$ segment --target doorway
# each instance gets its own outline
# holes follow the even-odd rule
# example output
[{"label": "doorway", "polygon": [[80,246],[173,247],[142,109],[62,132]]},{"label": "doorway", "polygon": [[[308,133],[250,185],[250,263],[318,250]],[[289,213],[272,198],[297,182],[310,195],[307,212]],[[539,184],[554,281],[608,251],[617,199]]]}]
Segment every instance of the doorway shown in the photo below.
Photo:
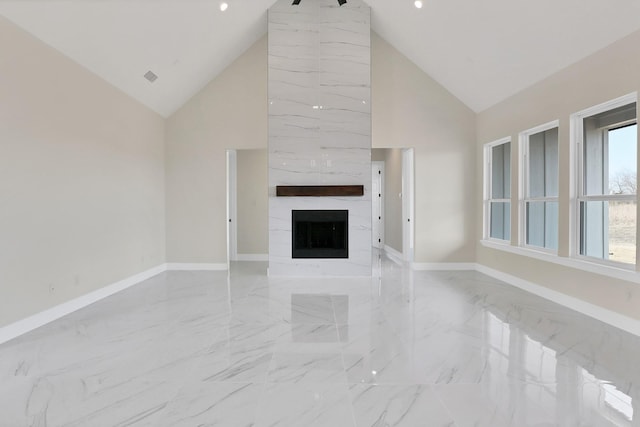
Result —
[{"label": "doorway", "polygon": [[383,195],[384,189],[384,161],[372,161],[372,188],[371,192],[372,196],[372,247],[379,249],[383,249],[384,245],[384,223],[383,219],[384,209]]},{"label": "doorway", "polygon": [[228,261],[268,261],[268,161],[266,149],[229,149],[227,153],[227,247]]},{"label": "doorway", "polygon": [[413,148],[377,148],[372,150],[372,247],[380,249],[393,260],[399,263],[413,261],[414,235],[414,221],[413,217],[414,207],[414,185],[413,181],[414,171],[414,152]]},{"label": "doorway", "polygon": [[403,201],[402,205],[403,217],[403,250],[404,260],[409,263],[413,262],[414,256],[414,148],[407,148],[402,150],[402,187]]},{"label": "doorway", "polygon": [[228,268],[231,261],[237,261],[237,174],[237,151],[229,148],[226,152],[227,180],[227,258]]}]

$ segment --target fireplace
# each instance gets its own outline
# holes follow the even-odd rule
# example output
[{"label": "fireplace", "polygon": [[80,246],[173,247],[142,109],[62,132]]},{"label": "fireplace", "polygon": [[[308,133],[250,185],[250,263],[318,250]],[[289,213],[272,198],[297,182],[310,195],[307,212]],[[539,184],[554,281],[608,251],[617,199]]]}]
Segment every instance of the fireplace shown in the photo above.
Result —
[{"label": "fireplace", "polygon": [[292,258],[348,258],[348,210],[292,210]]}]

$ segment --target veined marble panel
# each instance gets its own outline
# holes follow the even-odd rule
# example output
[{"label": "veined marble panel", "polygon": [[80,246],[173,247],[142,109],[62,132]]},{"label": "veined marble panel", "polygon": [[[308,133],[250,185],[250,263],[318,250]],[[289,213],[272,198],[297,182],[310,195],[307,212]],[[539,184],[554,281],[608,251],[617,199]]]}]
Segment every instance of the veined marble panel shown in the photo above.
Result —
[{"label": "veined marble panel", "polygon": [[[279,204],[276,209],[270,209],[269,274],[275,276],[282,275],[305,276],[341,276],[345,275],[362,276],[369,276],[371,272],[371,236],[370,221],[371,211],[370,200],[353,201],[352,198],[323,197],[319,198],[311,197],[293,197],[277,198],[273,197],[269,202]],[[334,210],[349,209],[349,259],[291,259],[291,240],[292,232],[291,211],[295,209],[329,209]]]},{"label": "veined marble panel", "polygon": [[[289,0],[275,2],[269,12],[269,235],[269,271],[270,275],[315,276],[371,276],[371,122],[370,87],[370,9],[362,0],[352,0],[340,7],[335,0],[307,0],[294,7]],[[349,213],[349,259],[291,259],[292,234],[291,211],[296,209],[347,209]],[[365,196],[352,198],[310,197],[276,198],[275,191],[276,185],[348,185],[364,185]]]}]

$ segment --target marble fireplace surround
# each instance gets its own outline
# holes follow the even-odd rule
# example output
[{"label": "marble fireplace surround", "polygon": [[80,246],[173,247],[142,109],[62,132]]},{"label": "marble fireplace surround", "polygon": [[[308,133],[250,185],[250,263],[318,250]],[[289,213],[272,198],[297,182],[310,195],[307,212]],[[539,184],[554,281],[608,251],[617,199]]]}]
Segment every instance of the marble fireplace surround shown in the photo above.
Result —
[{"label": "marble fireplace surround", "polygon": [[[371,276],[371,157],[370,60],[370,8],[361,0],[352,0],[340,7],[335,0],[307,0],[294,7],[289,0],[279,0],[269,10],[268,35],[268,66],[269,128],[268,145],[269,167],[269,276]],[[348,210],[349,257],[345,259],[292,259],[292,210]],[[341,186],[360,191],[348,194],[331,192]]]}]

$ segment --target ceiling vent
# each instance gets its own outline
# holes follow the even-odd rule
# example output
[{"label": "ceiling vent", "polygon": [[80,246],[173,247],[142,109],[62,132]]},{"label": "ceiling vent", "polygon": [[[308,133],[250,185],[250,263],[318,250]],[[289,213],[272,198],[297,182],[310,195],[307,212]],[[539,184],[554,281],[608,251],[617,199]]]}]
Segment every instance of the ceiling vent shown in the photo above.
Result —
[{"label": "ceiling vent", "polygon": [[156,74],[149,70],[148,72],[144,74],[144,78],[148,80],[149,82],[153,83],[158,77]]}]

